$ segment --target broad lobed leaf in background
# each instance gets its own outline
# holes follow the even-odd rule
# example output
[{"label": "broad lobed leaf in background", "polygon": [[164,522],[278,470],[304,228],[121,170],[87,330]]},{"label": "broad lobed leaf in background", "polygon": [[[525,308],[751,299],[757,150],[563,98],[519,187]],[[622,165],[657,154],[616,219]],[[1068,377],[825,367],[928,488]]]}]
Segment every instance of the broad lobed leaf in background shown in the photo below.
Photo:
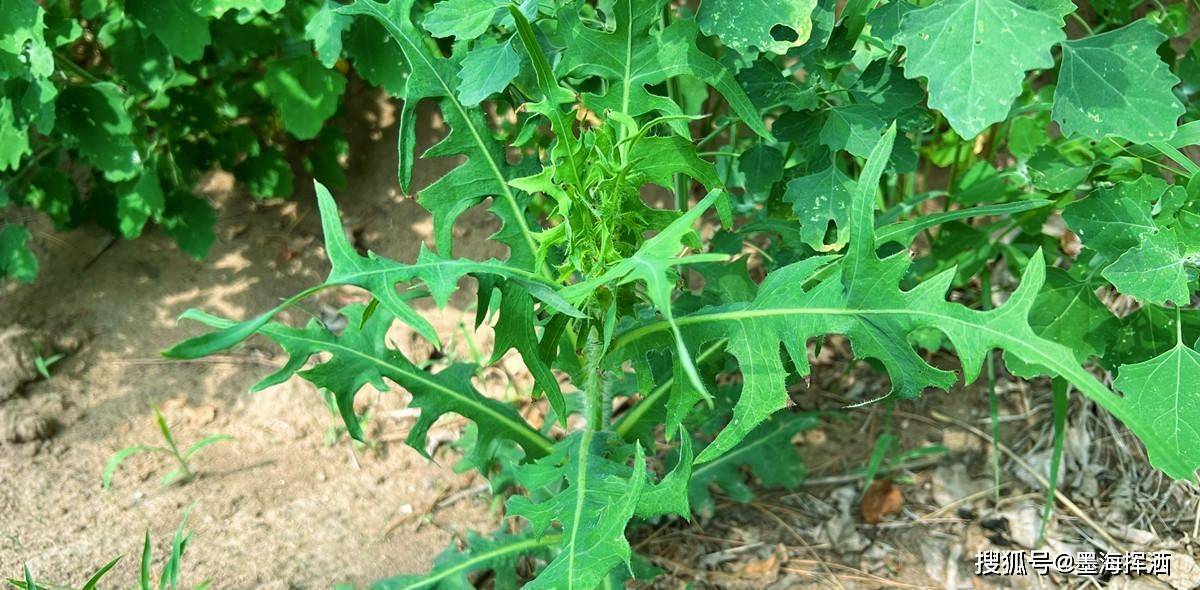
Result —
[{"label": "broad lobed leaf in background", "polygon": [[166,208],[166,198],[153,165],[149,167],[149,172],[143,172],[136,179],[119,184],[117,190],[117,213],[120,232],[124,238],[134,238],[139,236],[150,219],[161,220]]},{"label": "broad lobed leaf in background", "polygon": [[211,41],[208,20],[200,16],[186,0],[125,0],[125,8],[129,16],[142,25],[147,33],[158,38],[169,51],[184,62],[191,62],[199,59]]},{"label": "broad lobed leaf in background", "polygon": [[1165,183],[1144,177],[1138,181],[1095,190],[1086,197],[1065,207],[1062,214],[1064,220],[1086,246],[1110,260],[1115,260],[1139,243],[1143,236],[1156,232],[1158,228],[1151,211],[1153,203],[1165,188]]},{"label": "broad lobed leaf in background", "polygon": [[337,110],[339,100],[345,88],[346,80],[338,71],[326,68],[316,59],[309,55],[274,60],[266,65],[265,82],[271,99],[279,109],[285,128],[299,139],[311,139],[317,136],[326,120]]},{"label": "broad lobed leaf in background", "polygon": [[[341,167],[335,134],[318,133],[341,101],[343,73],[318,66],[292,41],[319,0],[285,3],[281,0],[129,0],[125,2],[6,0],[0,7],[0,183],[15,203],[47,214],[60,230],[93,221],[124,239],[140,237],[151,224],[158,224],[188,255],[203,257],[213,242],[216,216],[208,202],[192,191],[201,177],[218,165],[248,185],[253,196],[290,197],[290,169],[281,175],[280,160],[267,160],[269,174],[252,174],[289,139],[313,139],[302,150],[309,162],[324,155],[323,169],[310,171],[324,180],[335,180]],[[335,65],[341,46],[339,29],[336,43],[321,48],[321,65]],[[356,55],[359,36],[351,34],[347,54]],[[275,98],[286,113],[272,105]]]},{"label": "broad lobed leaf in background", "polygon": [[1180,81],[1160,58],[1156,48],[1167,39],[1149,20],[1141,19],[1119,29],[1061,43],[1062,63],[1054,96],[1053,117],[1060,125],[1065,135],[1079,134],[1098,139],[1108,136],[1118,136],[1136,143],[1166,140],[1175,134],[1176,122],[1185,110],[1171,90]]},{"label": "broad lobed leaf in background", "polygon": [[1029,317],[1030,325],[1038,335],[1072,348],[1079,363],[1086,363],[1091,356],[1102,357],[1118,324],[1117,318],[1095,294],[1102,284],[1093,277],[1078,277],[1061,269],[1051,268],[1047,270],[1046,284],[1038,295]]},{"label": "broad lobed leaf in background", "polygon": [[21,226],[8,224],[0,227],[0,276],[7,276],[23,282],[32,282],[37,272],[37,261],[29,250],[27,245],[30,235],[29,230]]},{"label": "broad lobed leaf in background", "polygon": [[511,39],[484,47],[476,47],[463,59],[459,77],[458,95],[461,102],[465,104],[479,103],[491,95],[505,90],[520,73],[521,58],[514,48],[515,39]]},{"label": "broad lobed leaf in background", "polygon": [[103,171],[104,177],[111,181],[129,180],[138,174],[143,164],[142,156],[133,140],[134,124],[122,104],[124,97],[121,89],[116,85],[106,81],[85,86],[73,86],[61,92],[56,103],[56,128],[66,140],[72,143],[89,163]]},{"label": "broad lobed leaf in background", "polygon": [[1121,403],[1128,411],[1129,418],[1124,422],[1136,433],[1151,431],[1158,434],[1156,444],[1146,443],[1151,462],[1175,478],[1195,480],[1195,470],[1200,467],[1200,445],[1195,444],[1200,437],[1200,399],[1195,393],[1200,389],[1200,355],[1195,344],[1188,346],[1183,342],[1181,327],[1177,323],[1176,342],[1173,348],[1146,361],[1122,366],[1112,387],[1124,393]]},{"label": "broad lobed leaf in background", "polygon": [[939,0],[928,6],[908,12],[902,17],[896,42],[906,48],[905,73],[909,78],[924,77],[928,82],[930,107],[940,110],[961,137],[973,138],[991,124],[1005,119],[1014,100],[1020,92],[1027,70],[1050,68],[1054,64],[1050,48],[1067,37],[1062,30],[1064,14],[1070,11],[1055,10],[1045,2],[1020,2],[1016,0]]},{"label": "broad lobed leaf in background", "polygon": [[736,77],[737,81],[757,108],[761,110],[768,110],[779,105],[795,111],[816,109],[818,105],[817,97],[813,89],[798,82],[795,77],[785,73],[767,59],[760,58],[750,66],[739,71]]},{"label": "broad lobed leaf in background", "polygon": [[1165,202],[1175,196],[1164,181],[1144,175],[1137,180],[1095,190],[1086,197],[1065,207],[1062,214],[1069,227],[1078,235],[1084,246],[1098,254],[1101,273],[1119,292],[1145,302],[1161,305],[1169,302],[1178,305],[1187,305],[1191,292],[1189,286],[1200,263],[1200,228],[1188,222],[1191,212],[1173,207],[1164,207]]},{"label": "broad lobed leaf in background", "polygon": [[445,0],[435,4],[423,21],[423,27],[436,37],[455,37],[460,40],[470,40],[479,37],[488,29],[496,15],[508,5],[507,0]]},{"label": "broad lobed leaf in background", "polygon": [[34,0],[3,0],[0,4],[0,79],[14,78],[26,73],[33,77],[46,77],[53,71],[53,57],[44,40],[45,24],[45,10]]},{"label": "broad lobed leaf in background", "polygon": [[[697,17],[704,34],[717,36],[729,47],[743,54],[752,55],[759,51],[784,54],[792,47],[803,45],[808,41],[813,26],[811,15],[817,4],[816,0],[702,0]],[[776,31],[781,28],[789,30],[780,39],[775,35]]]},{"label": "broad lobed leaf in background", "polygon": [[22,159],[30,153],[30,148],[26,132],[17,125],[15,107],[7,97],[0,97],[0,170],[17,169]]},{"label": "broad lobed leaf in background", "polygon": [[1116,335],[1105,360],[1108,367],[1115,369],[1121,365],[1137,363],[1160,355],[1171,349],[1181,338],[1185,342],[1193,342],[1200,338],[1200,310],[1190,309],[1170,309],[1153,305],[1143,305],[1140,309],[1122,318]]},{"label": "broad lobed leaf in background", "polygon": [[1178,228],[1170,227],[1144,237],[1138,246],[1129,250],[1103,271],[1103,275],[1121,292],[1142,301],[1160,305],[1170,303],[1180,306],[1189,304],[1191,299],[1190,279],[1194,277],[1196,267],[1200,265],[1200,250],[1195,243],[1190,243],[1181,236]]},{"label": "broad lobed leaf in background", "polygon": [[[790,202],[801,226],[800,231],[801,239],[816,251],[839,250],[849,239],[849,229],[847,224],[850,198],[855,186],[855,181],[840,170],[834,161],[829,166],[816,172],[793,179],[788,182],[784,200]],[[826,235],[830,222],[836,227],[834,242],[826,244]]]}]

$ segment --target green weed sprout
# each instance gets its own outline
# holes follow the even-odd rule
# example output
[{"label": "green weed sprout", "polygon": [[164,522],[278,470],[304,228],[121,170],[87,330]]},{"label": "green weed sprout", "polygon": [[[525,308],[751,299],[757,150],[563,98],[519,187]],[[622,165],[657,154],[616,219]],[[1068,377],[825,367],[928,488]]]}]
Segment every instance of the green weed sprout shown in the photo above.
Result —
[{"label": "green weed sprout", "polygon": [[[190,539],[190,533],[186,533],[186,525],[191,509],[185,513],[173,537],[170,557],[161,570],[157,587],[152,584],[152,549],[150,531],[146,531],[141,560],[138,590],[178,590],[183,555]],[[23,573],[24,580],[7,579],[8,587],[19,590],[69,590],[69,587],[48,586],[35,582],[32,573],[26,563]],[[97,570],[79,590],[96,590],[100,581],[125,556],[118,556]],[[210,585],[211,581],[206,581],[196,586],[192,590],[206,590]]]},{"label": "green weed sprout", "polygon": [[122,462],[132,456],[143,453],[163,453],[171,455],[178,462],[178,467],[165,475],[160,482],[160,487],[164,487],[178,481],[185,482],[195,476],[189,463],[190,459],[198,452],[215,443],[228,440],[234,440],[232,436],[221,434],[210,435],[200,440],[181,452],[177,444],[168,424],[157,405],[153,406],[156,421],[166,446],[136,445],[124,448],[113,455],[109,460],[103,472],[102,483],[104,489],[110,489],[112,477]]},{"label": "green weed sprout", "polygon": [[38,374],[48,381],[50,378],[49,368],[66,356],[61,353],[54,354],[48,357],[43,356],[39,346],[35,346],[36,355],[34,360],[35,368]]},{"label": "green weed sprout", "polygon": [[[27,564],[24,567],[24,580],[8,579],[7,581],[10,587],[22,590],[50,590],[47,586],[36,583]],[[79,590],[95,590],[99,582],[124,556],[118,556],[97,570]]]}]

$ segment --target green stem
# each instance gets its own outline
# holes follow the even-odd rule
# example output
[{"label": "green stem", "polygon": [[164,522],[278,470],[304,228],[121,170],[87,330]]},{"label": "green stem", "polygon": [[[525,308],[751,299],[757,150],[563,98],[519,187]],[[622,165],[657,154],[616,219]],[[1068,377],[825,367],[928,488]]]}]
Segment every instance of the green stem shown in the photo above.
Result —
[{"label": "green stem", "polygon": [[[735,125],[730,129],[730,135],[728,145],[728,151],[732,152],[736,152],[736,144],[738,137],[738,132],[741,126]],[[733,175],[733,168],[735,160],[734,158],[728,158],[726,162],[726,179]]]},{"label": "green stem", "polygon": [[721,133],[731,126],[736,121],[732,120],[729,120],[718,125],[707,135],[698,142],[696,144],[696,148],[698,148],[713,140]]},{"label": "green stem", "polygon": [[1051,463],[1048,478],[1048,489],[1037,537],[1036,545],[1040,546],[1044,540],[1045,531],[1052,513],[1057,493],[1058,479],[1063,451],[1066,416],[1068,405],[1069,382],[1062,378],[1056,376],[1052,381],[1053,409],[1053,434]]},{"label": "green stem", "polygon": [[[688,184],[686,175],[676,173],[673,179],[674,202],[676,211],[682,211],[686,210],[688,202]],[[679,104],[679,96],[678,79],[673,77],[667,80],[667,89],[668,97],[674,104]],[[670,25],[673,17],[673,5],[668,4],[664,7],[663,22],[664,29]]]},{"label": "green stem", "polygon": [[1089,35],[1094,35],[1095,33],[1092,27],[1080,16],[1074,11],[1070,11],[1069,16],[1071,17],[1086,30]]},{"label": "green stem", "polygon": [[601,372],[601,362],[603,358],[604,352],[595,329],[589,330],[584,350],[584,358],[583,407],[589,430],[597,431],[604,429],[605,424],[604,397],[604,382]]},{"label": "green stem", "polygon": [[994,161],[1000,143],[1006,135],[1010,125],[1010,121],[1006,121],[994,126],[991,130],[985,153],[985,161],[990,163]]},{"label": "green stem", "polygon": [[[992,435],[993,444],[991,454],[995,495],[997,501],[1000,496],[1000,482],[1001,476],[999,443],[1000,439],[999,402],[996,390],[995,351],[991,348],[986,355],[986,367]],[[992,270],[990,265],[986,265],[980,276],[981,294],[981,306],[984,311],[992,310],[992,293],[991,276]]]},{"label": "green stem", "polygon": [[87,71],[70,59],[58,52],[54,52],[53,56],[56,64],[62,69],[70,70],[73,73],[86,81],[94,84],[102,82],[98,77]]},{"label": "green stem", "polygon": [[14,188],[25,181],[27,176],[31,176],[33,171],[37,169],[37,165],[48,155],[54,152],[59,147],[57,143],[50,143],[40,147],[33,155],[2,187],[9,192],[17,192]]}]

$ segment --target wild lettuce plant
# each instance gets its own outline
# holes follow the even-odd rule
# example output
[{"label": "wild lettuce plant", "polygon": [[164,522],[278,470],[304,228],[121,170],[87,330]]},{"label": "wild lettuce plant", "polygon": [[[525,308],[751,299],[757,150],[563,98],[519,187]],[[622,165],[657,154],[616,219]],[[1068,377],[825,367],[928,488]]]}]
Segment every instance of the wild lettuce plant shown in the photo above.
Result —
[{"label": "wild lettuce plant", "polygon": [[[809,347],[837,334],[890,379],[889,398],[906,399],[975,379],[1000,358],[1014,375],[1056,377],[1119,419],[1143,442],[1152,464],[1176,479],[1193,479],[1200,464],[1199,314],[1192,306],[1200,248],[1197,166],[1187,155],[1200,130],[1185,102],[1196,89],[1197,50],[1179,58],[1167,37],[1188,30],[1188,11],[1167,7],[1131,12],[1107,4],[1083,10],[1068,2],[1013,0],[868,1],[792,0],[753,7],[735,0],[703,0],[695,14],[664,0],[478,2],[472,0],[329,2],[308,27],[320,55],[337,55],[350,23],[378,22],[399,48],[406,80],[400,119],[400,184],[411,189],[417,103],[433,100],[449,128],[443,139],[419,157],[458,157],[459,165],[416,195],[434,219],[434,244],[409,263],[357,252],[345,236],[333,196],[319,184],[316,189],[331,270],[326,280],[248,321],[222,319],[193,310],[183,316],[214,328],[165,352],[173,358],[195,358],[227,349],[256,334],[273,340],[289,355],[286,364],[254,387],[256,391],[298,376],[333,393],[351,436],[362,438],[353,400],[363,386],[405,388],[421,413],[407,441],[421,453],[428,428],[445,413],[458,414],[474,424],[467,462],[510,486],[506,509],[518,532],[478,538],[440,558],[432,574],[381,581],[383,588],[460,588],[475,571],[492,570],[497,588],[517,587],[522,558],[538,565],[526,588],[611,588],[641,571],[624,534],[632,522],[672,515],[683,518],[711,503],[710,483],[746,496],[738,465],[754,466],[764,483],[790,485],[804,475],[789,439],[815,423],[814,416],[789,410],[789,390],[810,373]],[[475,367],[460,362],[431,373],[388,344],[386,333],[398,321],[438,346],[441,336],[412,304],[426,298],[442,307],[465,279],[475,279],[478,324],[494,322],[492,361],[515,349],[533,377],[532,398],[544,397],[550,410],[546,424],[527,422],[514,405],[489,398],[472,386]],[[278,313],[323,290],[351,286],[370,294],[370,304],[346,306],[347,328],[337,333],[315,319],[299,328],[272,321]],[[492,239],[507,247],[504,260],[455,258],[453,226],[463,211],[484,205],[502,224]],[[961,373],[930,365],[928,354],[945,348],[957,356]]]}]

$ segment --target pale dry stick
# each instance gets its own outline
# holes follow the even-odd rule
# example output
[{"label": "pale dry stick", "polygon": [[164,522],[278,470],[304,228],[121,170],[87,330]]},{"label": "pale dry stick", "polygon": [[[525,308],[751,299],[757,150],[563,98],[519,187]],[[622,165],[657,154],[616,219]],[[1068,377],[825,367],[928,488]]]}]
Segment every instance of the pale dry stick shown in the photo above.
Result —
[{"label": "pale dry stick", "polygon": [[1043,493],[1030,491],[1024,494],[1002,498],[996,501],[996,505],[997,509],[1007,506],[1020,503],[1025,500],[1031,500],[1045,497]]},{"label": "pale dry stick", "polygon": [[819,559],[819,555],[812,549],[804,538],[780,517],[769,510],[753,502],[750,505],[758,511],[776,521],[780,526],[794,537],[802,549],[818,562],[818,565],[823,569],[833,582],[836,587],[842,590],[846,590],[838,578],[827,565],[823,561]]},{"label": "pale dry stick", "polygon": [[[762,500],[754,502],[759,506],[779,511],[786,512],[795,516],[802,517],[806,517],[811,516],[807,513],[802,511],[788,506],[775,503],[770,503]],[[729,497],[718,493],[713,495],[723,501],[718,506],[721,508],[732,506],[741,506],[745,504],[735,501]]]},{"label": "pale dry stick", "polygon": [[483,483],[471,487],[460,490],[449,495],[440,501],[435,505],[435,509],[443,509],[471,496],[483,494],[491,489],[489,483]]},{"label": "pale dry stick", "polygon": [[[1049,481],[1016,453],[984,432],[953,417],[944,414],[934,409],[930,414],[936,419],[956,426],[992,444],[1011,459],[1020,467],[1026,471],[1046,489],[1050,489]],[[1055,491],[1053,496],[1071,512],[1096,532],[1109,544],[1111,548],[1123,552],[1127,551],[1124,545],[1119,542],[1089,516],[1063,492]]]},{"label": "pale dry stick", "polygon": [[[636,551],[640,551],[643,547],[659,538],[659,535],[671,525],[671,521],[667,521],[659,526],[649,535],[645,538],[639,541],[633,548]],[[669,533],[662,538],[668,537],[675,533]]]},{"label": "pale dry stick", "polygon": [[403,408],[401,409],[388,411],[377,414],[378,417],[399,420],[414,419],[419,418],[421,411],[419,408]]},{"label": "pale dry stick", "polygon": [[81,268],[81,271],[86,271],[117,243],[118,239],[114,236],[110,236],[102,247],[99,248],[88,260]]},{"label": "pale dry stick", "polygon": [[437,508],[439,503],[445,499],[450,495],[451,486],[441,486],[433,499],[429,502],[424,510],[416,510],[415,508],[410,512],[401,514],[386,525],[380,535],[380,539],[385,539],[394,531],[402,525],[414,519],[423,514],[427,514],[432,517],[433,511]]},{"label": "pale dry stick", "polygon": [[946,524],[959,524],[971,522],[965,519],[956,517],[944,517],[925,520],[900,520],[876,523],[871,526],[877,529],[899,529],[929,525]]},{"label": "pale dry stick", "polygon": [[[42,238],[54,243],[59,247],[68,248],[72,248],[71,244],[65,240],[54,235],[34,228],[32,231]],[[17,223],[27,224],[35,219],[32,216],[24,222],[18,220]],[[74,250],[79,251],[78,246]]]},{"label": "pale dry stick", "polygon": [[[932,587],[910,585],[881,578],[866,577],[850,574],[837,574],[837,577],[852,581],[867,582],[878,584],[882,587],[887,587],[911,589],[924,590],[930,589]],[[779,570],[792,574],[820,579],[824,575],[814,571],[784,567]]]},{"label": "pale dry stick", "polygon": [[[1161,472],[1157,472],[1156,476],[1157,480],[1155,490],[1151,497],[1160,497],[1160,501],[1154,510],[1148,512],[1143,509],[1139,511],[1139,522],[1145,520],[1147,528],[1153,529],[1154,525],[1151,519],[1157,519],[1164,527],[1170,527],[1162,516],[1166,506],[1171,500],[1171,495],[1163,492],[1164,483],[1166,483],[1168,491],[1172,483],[1166,482],[1166,478]],[[1141,501],[1135,504],[1140,507],[1145,505]]]},{"label": "pale dry stick", "polygon": [[701,559],[717,556],[734,556],[734,555],[762,547],[766,544],[762,542],[753,542],[755,543],[743,544],[715,551],[701,555]]},{"label": "pale dry stick", "polygon": [[[1031,408],[1028,414],[1009,414],[998,416],[996,420],[1001,423],[1025,421],[1041,413],[1040,406],[1036,406]],[[976,423],[986,424],[990,424],[992,420],[990,417],[982,417],[975,420]]]},{"label": "pale dry stick", "polygon": [[1196,514],[1192,531],[1192,539],[1195,540],[1200,539],[1200,498],[1197,499]]},{"label": "pale dry stick", "polygon": [[973,493],[953,501],[929,513],[917,518],[914,522],[923,522],[937,517],[960,505],[985,497],[1009,485],[1006,481],[999,486],[993,486],[975,493]]}]

